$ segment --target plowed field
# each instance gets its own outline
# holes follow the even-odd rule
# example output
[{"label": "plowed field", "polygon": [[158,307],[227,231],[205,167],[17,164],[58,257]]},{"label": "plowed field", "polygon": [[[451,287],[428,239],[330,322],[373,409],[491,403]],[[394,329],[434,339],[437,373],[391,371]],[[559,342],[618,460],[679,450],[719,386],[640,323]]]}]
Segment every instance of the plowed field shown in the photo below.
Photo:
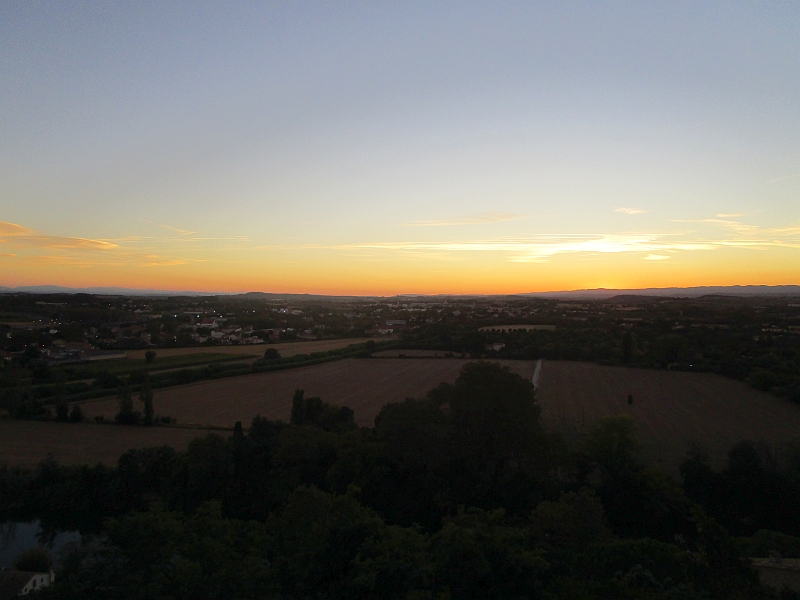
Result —
[{"label": "plowed field", "polygon": [[29,468],[36,465],[50,453],[62,464],[94,464],[100,461],[107,465],[115,464],[120,456],[129,449],[168,445],[178,450],[185,449],[191,439],[207,435],[208,431],[174,427],[128,427],[90,423],[64,423],[10,420],[2,419],[0,423],[0,463]]},{"label": "plowed field", "polygon": [[[710,374],[650,370],[600,366],[589,363],[544,360],[541,371],[538,392],[544,422],[575,432],[601,417],[622,414],[630,415],[637,420],[640,439],[649,457],[674,471],[694,443],[703,446],[716,466],[724,466],[730,446],[744,439],[767,442],[772,445],[800,439],[800,406],[754,389],[741,382]],[[627,405],[628,394],[633,395],[633,405]]]},{"label": "plowed field", "polygon": [[[601,417],[624,414],[635,417],[647,460],[659,462],[673,472],[693,444],[706,447],[715,466],[723,466],[729,447],[743,439],[779,444],[800,439],[800,406],[755,390],[742,383],[714,375],[598,366],[590,363],[544,361],[540,375],[538,392],[544,423],[576,437],[587,426]],[[303,368],[212,381],[155,391],[155,412],[177,418],[179,424],[231,427],[237,419],[247,425],[256,413],[271,419],[289,420],[293,391],[302,387],[308,396],[319,396],[325,401],[353,408],[358,424],[370,427],[383,404],[421,396],[443,381],[454,381],[466,359],[384,359],[349,359]],[[44,423],[1,420],[0,425],[0,459],[13,465],[32,466],[49,452],[65,463],[115,462],[126,449],[168,444],[182,450],[192,438],[208,433],[198,429],[122,427],[108,425]],[[101,414],[110,419],[118,411],[117,400],[112,398],[82,403],[87,419]],[[532,361],[501,361],[526,378],[531,379],[536,363]],[[627,404],[628,394],[633,395],[633,404]]]},{"label": "plowed field", "polygon": [[[420,397],[443,381],[454,382],[466,360],[453,359],[346,359],[308,367],[211,381],[155,391],[154,404],[157,414],[176,417],[179,424],[193,424],[232,427],[236,421],[242,421],[246,427],[257,413],[270,419],[289,420],[294,389],[304,389],[306,397],[319,396],[324,401],[349,407],[354,410],[357,424],[371,427],[383,404],[404,400],[409,397]],[[98,414],[112,419],[118,410],[117,400],[111,399],[84,402],[83,409],[89,419]],[[535,363],[528,361],[499,361],[510,366],[512,370],[529,379],[532,375]]]}]

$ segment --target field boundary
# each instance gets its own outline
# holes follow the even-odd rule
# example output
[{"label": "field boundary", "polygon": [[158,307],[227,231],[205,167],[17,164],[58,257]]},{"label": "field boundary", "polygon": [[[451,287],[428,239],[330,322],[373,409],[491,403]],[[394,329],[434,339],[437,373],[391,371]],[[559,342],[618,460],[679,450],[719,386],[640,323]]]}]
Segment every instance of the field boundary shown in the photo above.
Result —
[{"label": "field boundary", "polygon": [[[325,352],[317,352],[309,354],[299,354],[289,357],[265,361],[265,359],[257,359],[251,364],[226,368],[216,363],[194,368],[177,368],[151,373],[150,384],[152,390],[171,388],[211,380],[292,369],[301,368],[354,357],[371,358],[371,352],[390,348],[396,342],[388,342],[371,346],[367,342]],[[80,403],[85,401],[106,399],[115,393],[111,388],[102,388],[66,395],[62,399],[68,403]],[[53,395],[43,398],[43,406],[52,407],[56,401]],[[131,393],[138,393],[141,389],[141,383],[128,385]],[[225,365],[238,362],[246,359],[225,361]]]}]

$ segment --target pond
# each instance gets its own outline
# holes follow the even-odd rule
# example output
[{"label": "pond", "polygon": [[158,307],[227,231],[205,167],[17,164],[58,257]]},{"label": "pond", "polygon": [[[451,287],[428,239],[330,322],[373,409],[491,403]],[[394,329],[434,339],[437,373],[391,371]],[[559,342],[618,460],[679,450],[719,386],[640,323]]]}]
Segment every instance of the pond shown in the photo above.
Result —
[{"label": "pond", "polygon": [[81,534],[77,531],[67,531],[55,533],[46,532],[42,529],[40,521],[36,520],[32,522],[17,522],[9,521],[0,523],[0,568],[7,568],[12,567],[15,559],[23,552],[29,549],[41,546],[48,549],[54,560],[57,560],[59,551],[67,544],[80,542]]}]

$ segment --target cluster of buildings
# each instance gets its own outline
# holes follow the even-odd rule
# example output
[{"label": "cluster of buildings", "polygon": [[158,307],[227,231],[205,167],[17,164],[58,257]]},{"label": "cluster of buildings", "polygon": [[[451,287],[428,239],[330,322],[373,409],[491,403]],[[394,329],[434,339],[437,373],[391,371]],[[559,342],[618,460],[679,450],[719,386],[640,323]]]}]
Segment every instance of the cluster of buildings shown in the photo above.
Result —
[{"label": "cluster of buildings", "polygon": [[120,351],[109,351],[99,350],[87,342],[69,342],[62,339],[56,339],[47,347],[40,350],[41,358],[52,364],[60,364],[76,362],[108,360],[126,357],[125,353]]},{"label": "cluster of buildings", "polygon": [[[227,319],[223,317],[204,318],[195,324],[184,324],[179,327],[180,331],[188,332],[193,342],[201,344],[206,343],[209,339],[221,344],[261,344],[268,341],[254,334],[253,326],[238,327],[234,326],[226,326]],[[280,330],[267,330],[267,339],[276,341],[280,334]]]}]

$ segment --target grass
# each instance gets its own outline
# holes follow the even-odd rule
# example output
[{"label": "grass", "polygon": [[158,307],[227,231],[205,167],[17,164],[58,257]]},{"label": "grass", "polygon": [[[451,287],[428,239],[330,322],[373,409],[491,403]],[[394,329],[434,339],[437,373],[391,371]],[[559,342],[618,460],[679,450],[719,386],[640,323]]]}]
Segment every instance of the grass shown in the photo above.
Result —
[{"label": "grass", "polygon": [[250,357],[245,356],[211,352],[207,353],[157,357],[152,363],[147,363],[145,359],[129,358],[59,366],[53,368],[67,372],[80,373],[79,377],[70,378],[90,378],[106,371],[114,375],[123,375],[128,373],[148,371],[153,372],[215,363],[242,360]]}]

